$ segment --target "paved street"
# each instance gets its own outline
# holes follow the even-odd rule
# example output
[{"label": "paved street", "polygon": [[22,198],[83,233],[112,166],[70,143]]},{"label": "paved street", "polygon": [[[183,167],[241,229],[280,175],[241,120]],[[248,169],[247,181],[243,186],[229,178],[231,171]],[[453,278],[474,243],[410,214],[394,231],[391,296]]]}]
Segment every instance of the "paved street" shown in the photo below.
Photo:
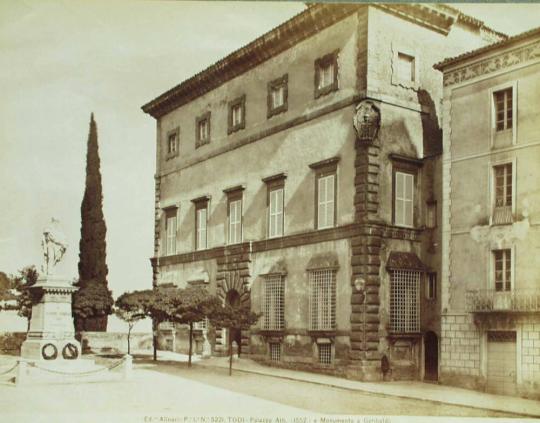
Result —
[{"label": "paved street", "polygon": [[[121,382],[120,373],[116,373],[118,381],[112,382],[77,383],[46,385],[33,385],[16,388],[5,384],[0,384],[0,409],[9,422],[28,421],[60,422],[65,421],[132,421],[156,422],[169,421],[182,421],[181,416],[305,416],[325,414],[368,415],[407,415],[517,417],[507,414],[411,399],[406,399],[359,392],[267,376],[238,372],[229,377],[226,369],[195,367],[188,369],[184,363],[164,362],[154,363],[148,360],[136,362],[132,380]],[[229,421],[203,422],[204,423],[251,423],[248,421]]]}]

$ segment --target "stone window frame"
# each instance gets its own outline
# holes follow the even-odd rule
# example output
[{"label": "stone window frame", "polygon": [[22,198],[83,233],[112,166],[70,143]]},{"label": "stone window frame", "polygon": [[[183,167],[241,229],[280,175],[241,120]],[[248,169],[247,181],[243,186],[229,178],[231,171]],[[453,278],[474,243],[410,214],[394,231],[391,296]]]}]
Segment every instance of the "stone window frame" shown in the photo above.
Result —
[{"label": "stone window frame", "polygon": [[[195,148],[198,148],[211,142],[211,113],[212,112],[208,111],[197,117],[196,116],[195,127],[195,140],[196,138]],[[201,124],[206,121],[208,130],[207,134],[207,138],[203,140],[200,137],[200,133],[199,129]]]},{"label": "stone window frame", "polygon": [[[173,129],[166,132],[166,139],[165,141],[166,143],[165,148],[166,146],[166,160],[168,160],[176,157],[179,155],[180,137],[180,127],[177,127]],[[175,147],[174,151],[171,151],[170,145],[170,140],[172,136],[175,136]]]},{"label": "stone window frame", "polygon": [[[310,168],[315,171],[314,204],[314,230],[320,230],[337,227],[337,217],[338,209],[337,205],[338,195],[338,164],[340,160],[340,156],[337,156],[332,158],[323,160],[309,165]],[[334,176],[334,211],[332,226],[319,227],[319,179],[332,175]]]},{"label": "stone window frame", "polygon": [[[339,89],[339,80],[338,76],[339,72],[338,58],[339,54],[339,49],[337,49],[319,58],[314,61],[314,98],[317,99]],[[322,68],[327,66],[332,65],[334,69],[334,79],[332,83],[324,87],[319,88],[320,77],[320,73]]]},{"label": "stone window frame", "polygon": [[[488,91],[488,99],[490,110],[490,145],[491,149],[505,148],[503,146],[499,147],[495,146],[497,137],[511,136],[511,145],[516,145],[517,141],[517,132],[518,122],[517,118],[518,108],[518,80],[513,80],[508,82],[491,87]],[[496,110],[495,93],[506,90],[507,89],[512,89],[512,129],[496,130]]]},{"label": "stone window frame", "polygon": [[[273,80],[268,83],[267,88],[267,118],[286,112],[288,109],[288,74],[285,74],[279,78]],[[277,107],[273,107],[272,93],[274,89],[283,87],[283,104]]]},{"label": "stone window frame", "polygon": [[[395,226],[412,229],[417,228],[421,218],[418,204],[421,204],[420,174],[423,163],[422,159],[413,158],[396,154],[389,154],[389,158],[392,164],[392,224]],[[413,175],[413,198],[412,202],[413,208],[412,225],[410,226],[396,224],[396,173],[398,172]]]},{"label": "stone window frame", "polygon": [[[209,212],[210,196],[206,195],[191,200],[194,205],[195,210],[194,223],[195,221],[194,234],[194,247],[195,251],[200,251],[205,250],[209,248],[208,243],[208,224],[209,218],[208,214]],[[199,211],[199,210],[206,209],[205,242],[205,248],[200,248],[199,241],[199,217],[198,219]]]},{"label": "stone window frame", "polygon": [[[489,206],[490,204],[489,213],[489,222],[490,226],[504,224],[509,224],[513,223],[517,208],[517,157],[514,156],[510,158],[494,160],[490,160],[489,165]],[[497,223],[497,219],[493,219],[496,212],[496,185],[495,168],[498,166],[506,165],[511,163],[512,167],[512,194],[511,217],[508,221]]]},{"label": "stone window frame", "polygon": [[[162,252],[162,256],[171,256],[176,254],[178,249],[177,248],[178,222],[178,211],[179,207],[176,205],[171,205],[162,208],[162,212],[164,216],[164,221],[163,225],[164,229],[164,248]],[[168,231],[169,227],[169,219],[174,219],[175,226],[174,235],[174,250],[169,248],[169,235]]]},{"label": "stone window frame", "polygon": [[[244,207],[243,196],[243,192],[245,189],[245,185],[239,185],[223,190],[227,197],[227,214],[226,237],[226,245],[234,245],[242,243],[244,234],[243,231],[243,215]],[[231,240],[231,222],[230,209],[231,203],[236,201],[240,201],[240,239],[233,242]]]},{"label": "stone window frame", "polygon": [[[266,231],[267,239],[271,239],[283,237],[285,233],[285,181],[287,177],[287,173],[281,173],[264,178],[261,180],[266,184],[267,190],[267,220]],[[271,194],[273,191],[282,189],[282,208],[281,225],[282,231],[280,235],[271,236],[270,231],[270,206]]]},{"label": "stone window frame", "polygon": [[[392,45],[391,79],[391,84],[416,91],[420,89],[420,70],[421,56],[418,49],[398,43],[393,42]],[[400,78],[398,70],[399,62],[399,55],[401,54],[414,58],[414,81],[407,81]]]},{"label": "stone window frame", "polygon": [[[246,95],[244,94],[228,102],[228,135],[229,135],[240,130],[245,129],[246,121]],[[237,124],[233,125],[233,110],[236,106],[240,106],[242,113],[242,117],[241,121]]]}]

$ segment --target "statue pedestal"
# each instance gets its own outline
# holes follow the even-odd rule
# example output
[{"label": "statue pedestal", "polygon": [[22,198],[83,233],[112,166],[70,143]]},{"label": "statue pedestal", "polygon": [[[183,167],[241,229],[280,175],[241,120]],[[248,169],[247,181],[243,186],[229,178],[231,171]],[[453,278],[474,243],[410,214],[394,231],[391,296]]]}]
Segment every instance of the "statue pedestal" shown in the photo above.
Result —
[{"label": "statue pedestal", "polygon": [[39,279],[35,285],[31,287],[32,295],[41,296],[40,301],[32,307],[32,315],[27,339],[23,343],[21,349],[21,359],[38,362],[56,367],[62,362],[73,362],[80,359],[81,349],[80,343],[75,338],[74,327],[71,308],[72,294],[78,288],[73,286],[64,278],[48,275]]}]

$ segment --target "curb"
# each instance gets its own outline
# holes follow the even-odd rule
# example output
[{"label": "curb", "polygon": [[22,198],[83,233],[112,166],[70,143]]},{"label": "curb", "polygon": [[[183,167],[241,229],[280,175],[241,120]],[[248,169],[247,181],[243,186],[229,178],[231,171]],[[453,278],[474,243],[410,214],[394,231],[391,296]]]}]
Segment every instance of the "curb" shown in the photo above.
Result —
[{"label": "curb", "polygon": [[[412,399],[420,401],[427,401],[435,404],[444,405],[448,405],[468,408],[506,413],[515,415],[517,417],[523,417],[538,418],[540,414],[533,414],[525,412],[519,412],[496,408],[476,406],[467,404],[448,402],[434,399],[414,397],[390,393],[374,392],[366,389],[349,387],[327,382],[321,382],[301,379],[288,376],[274,375],[260,371],[235,368],[233,366],[233,371],[260,375],[282,379],[295,381],[330,387],[355,392],[361,392],[381,396],[390,396],[403,399]],[[228,367],[213,365],[209,364],[193,363],[197,366],[204,368],[218,368],[228,370]]]}]

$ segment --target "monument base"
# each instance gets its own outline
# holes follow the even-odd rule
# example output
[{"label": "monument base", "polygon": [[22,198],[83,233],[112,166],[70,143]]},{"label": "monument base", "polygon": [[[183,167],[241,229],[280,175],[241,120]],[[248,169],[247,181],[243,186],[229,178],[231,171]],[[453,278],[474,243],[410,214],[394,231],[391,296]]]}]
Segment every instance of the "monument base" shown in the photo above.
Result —
[{"label": "monument base", "polygon": [[80,359],[81,351],[81,346],[79,342],[73,338],[74,339],[35,339],[29,338],[22,343],[21,350],[21,358],[25,360],[50,363],[71,362],[77,361]]}]

